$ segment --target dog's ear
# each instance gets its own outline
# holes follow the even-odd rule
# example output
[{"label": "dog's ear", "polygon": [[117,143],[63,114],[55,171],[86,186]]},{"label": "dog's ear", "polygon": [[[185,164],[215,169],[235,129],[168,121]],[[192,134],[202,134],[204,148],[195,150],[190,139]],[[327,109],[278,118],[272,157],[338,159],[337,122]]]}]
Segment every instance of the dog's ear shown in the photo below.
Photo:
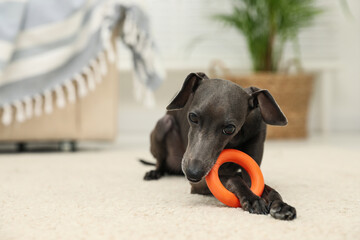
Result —
[{"label": "dog's ear", "polygon": [[166,109],[170,111],[173,110],[178,110],[184,107],[191,93],[195,92],[195,91],[199,85],[201,80],[206,79],[210,79],[205,75],[207,74],[200,72],[196,72],[198,73],[190,73],[186,78],[181,89],[175,97],[167,107]]},{"label": "dog's ear", "polygon": [[254,108],[259,107],[262,117],[265,123],[272,125],[276,125],[283,126],[287,125],[287,119],[274,99],[268,90],[263,90],[253,87],[251,87],[252,93],[250,94],[251,96],[249,100],[249,104],[251,108]]}]

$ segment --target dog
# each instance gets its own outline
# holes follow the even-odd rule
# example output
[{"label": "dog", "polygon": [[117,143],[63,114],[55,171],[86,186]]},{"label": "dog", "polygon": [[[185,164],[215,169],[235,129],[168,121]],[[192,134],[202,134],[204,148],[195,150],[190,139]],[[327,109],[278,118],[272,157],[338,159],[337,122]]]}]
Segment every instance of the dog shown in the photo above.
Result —
[{"label": "dog", "polygon": [[[168,106],[166,114],[157,123],[150,136],[150,151],[157,161],[155,169],[147,172],[144,177],[145,181],[158,179],[165,174],[185,175],[191,185],[191,194],[211,194],[206,184],[205,177],[212,168],[222,150],[228,148],[241,150],[249,155],[260,165],[262,161],[267,124],[282,126],[287,125],[287,119],[269,91],[254,87],[244,88],[227,80],[217,79],[210,79],[202,72],[188,74],[181,89]],[[289,220],[296,218],[296,209],[283,201],[281,195],[275,190],[266,184],[261,197],[256,196],[249,188],[251,184],[249,175],[237,165],[232,163],[227,163],[219,168],[219,176],[221,181],[228,190],[234,193],[239,200],[243,210],[256,214],[269,214],[276,219]]]}]

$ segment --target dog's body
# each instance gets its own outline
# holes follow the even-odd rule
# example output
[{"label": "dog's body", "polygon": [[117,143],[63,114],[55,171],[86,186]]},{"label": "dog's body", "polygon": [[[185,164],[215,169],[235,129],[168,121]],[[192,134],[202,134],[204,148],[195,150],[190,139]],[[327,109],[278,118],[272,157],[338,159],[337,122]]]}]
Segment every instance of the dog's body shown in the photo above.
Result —
[{"label": "dog's body", "polygon": [[[183,87],[167,108],[169,110],[164,117],[159,120],[151,135],[151,152],[157,160],[156,169],[146,173],[144,180],[159,179],[164,173],[173,174],[185,174],[192,186],[191,193],[210,194],[204,178],[212,168],[222,150],[228,148],[238,149],[248,154],[260,165],[262,160],[264,144],[266,133],[266,123],[276,125],[287,125],[287,120],[268,91],[252,87],[244,89],[237,85],[226,80],[210,79],[203,73],[191,73],[185,80]],[[296,210],[282,201],[281,196],[273,189],[266,185],[261,198],[253,194],[249,188],[250,179],[245,171],[239,172],[240,168],[237,164],[224,164],[219,171],[220,178],[224,185],[238,197],[243,209],[252,213],[263,214],[270,213],[274,217],[278,219],[290,220],[296,218]]]}]

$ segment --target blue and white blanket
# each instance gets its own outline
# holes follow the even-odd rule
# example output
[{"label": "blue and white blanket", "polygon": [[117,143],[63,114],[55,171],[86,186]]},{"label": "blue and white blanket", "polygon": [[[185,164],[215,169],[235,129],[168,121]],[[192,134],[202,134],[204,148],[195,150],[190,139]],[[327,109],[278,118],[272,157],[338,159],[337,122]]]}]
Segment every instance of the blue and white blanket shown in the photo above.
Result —
[{"label": "blue and white blanket", "polygon": [[97,84],[101,82],[102,76],[106,74],[106,61],[112,62],[116,60],[116,54],[111,43],[111,35],[115,27],[119,27],[118,20],[123,19],[123,27],[120,34],[123,41],[133,53],[136,87],[138,91],[138,98],[151,96],[150,92],[158,87],[164,77],[149,30],[148,20],[145,14],[135,6],[128,7],[117,4],[110,0],[0,0],[0,113],[2,125],[10,125],[14,120],[21,122],[34,116],[38,116],[44,113],[51,113],[54,106],[63,107],[68,103],[86,95],[88,91],[94,90]]}]

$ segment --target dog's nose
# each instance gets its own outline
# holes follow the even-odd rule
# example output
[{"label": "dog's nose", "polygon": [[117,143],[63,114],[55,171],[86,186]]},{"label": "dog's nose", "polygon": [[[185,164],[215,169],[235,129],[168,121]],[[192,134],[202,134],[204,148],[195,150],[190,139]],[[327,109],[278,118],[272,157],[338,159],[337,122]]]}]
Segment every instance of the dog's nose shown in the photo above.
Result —
[{"label": "dog's nose", "polygon": [[205,174],[204,166],[200,160],[194,160],[190,161],[188,166],[185,172],[187,179],[192,182],[199,182]]}]

